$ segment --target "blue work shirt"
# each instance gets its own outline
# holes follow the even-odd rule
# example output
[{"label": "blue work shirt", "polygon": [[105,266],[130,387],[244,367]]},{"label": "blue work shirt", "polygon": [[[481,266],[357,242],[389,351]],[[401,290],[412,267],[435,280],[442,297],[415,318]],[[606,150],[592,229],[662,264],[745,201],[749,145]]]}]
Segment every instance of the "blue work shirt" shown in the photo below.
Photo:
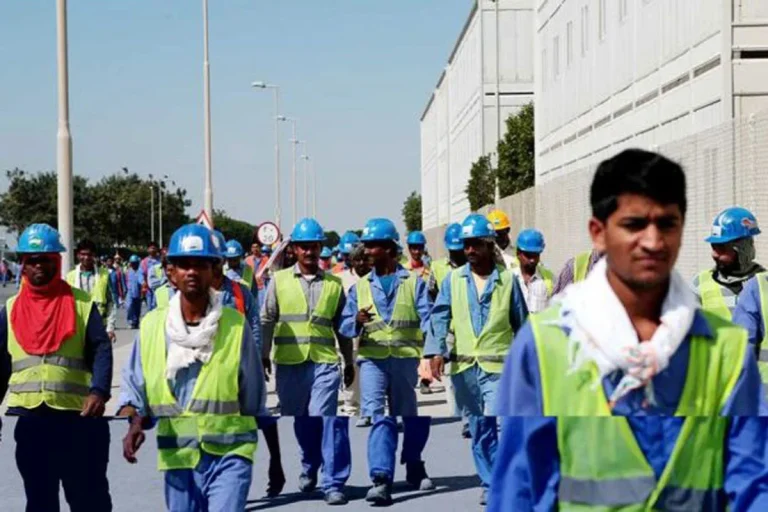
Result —
[{"label": "blue work shirt", "polygon": [[142,287],[143,279],[140,270],[134,270],[133,268],[129,268],[126,272],[126,300],[141,299],[142,295]]},{"label": "blue work shirt", "polygon": [[151,259],[148,268],[147,284],[150,290],[154,291],[158,288],[163,285],[168,281],[165,273],[163,269],[158,267],[162,266],[162,262],[155,263]]},{"label": "blue work shirt", "polygon": [[[755,348],[760,345],[766,335],[765,330],[765,320],[762,312],[759,288],[758,279],[768,279],[768,276],[760,274],[748,280],[739,296],[737,305],[733,313],[733,322],[745,328],[748,333],[748,340]],[[763,350],[768,349],[768,347],[762,347]]]},{"label": "blue work shirt", "polygon": [[[446,341],[452,317],[452,286],[450,273],[440,285],[438,296],[431,313],[431,334],[427,339],[424,356],[433,356],[440,355],[446,358],[450,356]],[[478,297],[477,289],[471,274],[471,267],[467,264],[453,271],[458,272],[461,277],[467,281],[468,301],[473,330],[478,337],[489,318],[493,293],[499,283],[500,277],[499,269],[495,268],[489,277],[482,295]],[[525,323],[528,313],[526,303],[517,279],[512,276],[511,306],[509,312],[509,320],[514,332],[518,332]]]},{"label": "blue work shirt", "polygon": [[127,292],[127,285],[126,272],[123,270],[111,269],[109,276],[109,288],[112,298],[114,304],[119,304],[124,300]]},{"label": "blue work shirt", "polygon": [[[398,264],[395,274],[397,278],[393,287],[387,293],[383,288],[379,278],[374,269],[361,279],[366,279],[370,282],[373,301],[378,312],[384,322],[389,323],[392,317],[395,301],[400,285],[411,276],[410,272]],[[361,336],[363,327],[357,324],[356,317],[358,312],[357,283],[349,291],[346,304],[342,314],[340,331],[343,336],[352,339]],[[429,331],[430,314],[432,307],[426,284],[423,279],[417,278],[416,282],[415,301],[416,308],[420,321],[421,329],[426,335]]]},{"label": "blue work shirt", "polygon": [[[560,478],[556,431],[557,418],[542,418],[541,380],[534,337],[529,323],[517,335],[505,364],[499,389],[498,416],[506,416],[491,489],[492,493],[489,510],[550,510],[556,507],[558,486]],[[690,338],[694,336],[713,337],[712,330],[700,310],[696,312],[689,334],[669,361],[669,367],[652,379],[656,404],[644,407],[645,393],[643,389],[634,390],[617,402],[613,412],[616,416],[626,416],[640,448],[658,477],[669,459],[685,418],[672,417],[677,409],[685,382],[690,351]],[[726,448],[725,488],[732,500],[733,510],[768,510],[768,434],[765,430],[766,423],[754,423],[758,418],[734,418],[729,428]],[[753,350],[745,353],[744,365],[733,391],[721,413],[725,416],[756,416],[767,411]],[[603,378],[602,384],[606,397],[612,393],[622,376],[621,370]]]},{"label": "blue work shirt", "polygon": [[[86,322],[84,355],[86,364],[92,374],[89,392],[98,394],[106,400],[110,399],[113,370],[113,361],[112,344],[107,334],[101,317],[94,304]],[[0,403],[3,399],[11,374],[11,359],[8,349],[8,315],[7,310],[4,306],[0,312]],[[29,409],[18,407],[8,408],[7,415],[21,415],[19,416],[56,414],[57,413],[72,414],[74,411],[59,411],[43,405],[35,409]]]},{"label": "blue work shirt", "polygon": [[[260,354],[253,338],[252,329],[244,328],[242,338],[240,364],[238,372],[238,396],[241,414],[249,416],[269,415],[265,406],[266,398],[265,379]],[[128,360],[122,370],[118,410],[125,406],[132,406],[137,409],[139,415],[148,416],[146,385],[141,362],[141,355],[139,343],[140,333],[136,337]],[[190,366],[178,371],[174,379],[168,381],[169,386],[180,407],[186,409],[203,364],[198,361]],[[165,342],[167,347],[169,342],[166,336]]]}]

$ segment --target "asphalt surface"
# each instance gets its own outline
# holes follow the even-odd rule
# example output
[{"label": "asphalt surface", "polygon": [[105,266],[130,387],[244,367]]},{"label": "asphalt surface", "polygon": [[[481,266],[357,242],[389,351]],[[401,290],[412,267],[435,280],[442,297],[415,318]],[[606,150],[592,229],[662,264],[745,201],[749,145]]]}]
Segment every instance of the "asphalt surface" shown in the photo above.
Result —
[{"label": "asphalt surface", "polygon": [[[434,415],[430,438],[424,453],[427,470],[437,489],[426,492],[412,491],[404,484],[405,472],[403,465],[397,467],[391,510],[412,510],[419,508],[444,512],[456,510],[482,510],[478,502],[480,494],[479,480],[474,469],[469,441],[460,437],[461,423],[456,419],[444,417],[448,410],[445,400],[445,389],[436,384],[432,395],[419,395],[421,415]],[[130,465],[123,459],[121,440],[128,427],[123,420],[110,421],[112,435],[108,476],[115,511],[164,510],[163,478],[156,468],[156,452],[153,432],[149,433],[135,465]],[[264,498],[267,481],[268,450],[262,442],[257,451],[252,482],[247,510],[323,510],[327,508],[320,491],[305,496],[297,490],[298,478],[301,470],[297,443],[294,439],[292,418],[283,418],[279,422],[283,466],[288,481],[282,495],[273,499]],[[11,512],[24,511],[25,497],[22,482],[15,465],[13,433],[15,418],[4,417],[0,445],[0,510]],[[350,422],[350,435],[353,455],[352,472],[347,488],[348,504],[342,508],[346,510],[366,510],[372,507],[363,500],[370,485],[366,460],[368,428],[355,428],[353,418]],[[124,310],[119,312],[118,339],[114,346],[115,368],[112,393],[118,395],[120,371],[127,357],[136,331],[125,329]],[[2,302],[16,290],[0,287],[0,298]],[[274,390],[270,387],[268,405],[276,405]],[[108,405],[107,414],[114,414],[116,397]],[[62,492],[61,497],[62,509],[67,510]],[[5,407],[0,403],[0,413]]]}]

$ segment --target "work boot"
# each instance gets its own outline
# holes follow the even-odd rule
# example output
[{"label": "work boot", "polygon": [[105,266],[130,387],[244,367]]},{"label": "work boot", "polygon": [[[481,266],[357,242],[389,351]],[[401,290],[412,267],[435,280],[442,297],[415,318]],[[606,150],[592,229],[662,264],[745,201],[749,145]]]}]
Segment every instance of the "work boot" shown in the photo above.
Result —
[{"label": "work boot", "polygon": [[312,492],[316,489],[317,485],[317,477],[315,476],[311,477],[305,474],[301,474],[299,478],[299,489],[301,492],[308,493]]},{"label": "work boot", "polygon": [[430,387],[430,382],[426,380],[421,380],[420,385],[420,392],[423,396],[424,395],[432,394],[432,391]]},{"label": "work boot", "polygon": [[279,495],[282,491],[286,482],[286,481],[282,466],[278,464],[270,464],[268,472],[268,484],[266,492],[266,496],[269,498],[273,498]]},{"label": "work boot", "polygon": [[372,421],[370,417],[360,417],[357,421],[355,426],[359,428],[363,428],[372,426]]},{"label": "work boot", "polygon": [[424,461],[419,461],[421,462],[406,463],[406,481],[414,488],[421,491],[427,491],[432,490],[436,487],[428,476],[425,470]]},{"label": "work boot", "polygon": [[345,505],[348,501],[344,493],[338,490],[330,490],[325,493],[324,500],[328,505]]},{"label": "work boot", "polygon": [[487,505],[487,491],[489,491],[485,488],[483,488],[481,494],[480,501],[480,505],[485,506]]},{"label": "work boot", "polygon": [[373,481],[373,487],[368,492],[365,500],[375,506],[388,506],[392,504],[391,488],[392,488],[391,482],[385,477],[376,476]]}]

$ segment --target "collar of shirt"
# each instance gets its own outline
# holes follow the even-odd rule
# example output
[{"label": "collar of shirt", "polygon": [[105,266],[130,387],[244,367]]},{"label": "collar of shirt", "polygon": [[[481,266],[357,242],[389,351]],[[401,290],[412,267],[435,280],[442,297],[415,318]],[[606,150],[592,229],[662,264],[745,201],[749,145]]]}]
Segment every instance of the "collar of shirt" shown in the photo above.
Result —
[{"label": "collar of shirt", "polygon": [[[398,277],[400,281],[408,279],[410,276],[410,272],[401,265],[399,263],[396,268],[395,273]],[[375,268],[372,268],[370,272],[366,276],[369,281],[373,282],[378,280],[378,276],[376,272]]]},{"label": "collar of shirt", "polygon": [[[304,274],[302,273],[298,264],[295,264],[293,268],[293,272],[295,276],[299,277],[303,277]],[[318,271],[314,274],[316,278],[317,277],[322,279],[324,277],[325,271],[322,269],[318,267]]]}]

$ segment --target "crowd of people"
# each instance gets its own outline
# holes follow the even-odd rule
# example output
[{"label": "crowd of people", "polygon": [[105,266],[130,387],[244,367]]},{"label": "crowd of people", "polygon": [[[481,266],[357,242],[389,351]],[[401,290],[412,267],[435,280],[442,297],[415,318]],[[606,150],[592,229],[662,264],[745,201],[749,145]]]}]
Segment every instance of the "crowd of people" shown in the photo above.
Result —
[{"label": "crowd of people", "polygon": [[[414,490],[434,490],[422,453],[430,438],[431,418],[420,414],[416,390],[429,394],[436,380],[446,385],[450,414],[462,417],[481,488],[479,503],[494,511],[547,510],[768,510],[768,426],[764,382],[768,377],[768,272],[756,262],[754,239],[760,232],[755,216],[743,207],[728,207],[714,219],[709,239],[715,264],[687,283],[674,269],[681,245],[687,207],[685,174],[678,164],[650,151],[627,150],[599,164],[590,189],[592,249],[574,255],[557,275],[543,264],[544,233],[528,227],[512,238],[510,219],[498,209],[486,216],[474,213],[444,230],[445,258],[431,260],[423,232],[410,232],[403,246],[394,222],[383,218],[369,219],[360,235],[347,231],[336,248],[328,247],[325,230],[314,218],[301,219],[283,243],[264,248],[255,239],[247,258],[240,243],[200,224],[184,225],[174,232],[167,249],[150,243],[147,258],[131,255],[125,268],[118,256],[97,263],[95,245],[84,239],[75,249],[79,264],[62,279],[60,254],[66,251],[53,227],[35,223],[20,235],[17,251],[23,264],[20,289],[0,313],[0,397],[8,394],[8,414],[16,416],[17,465],[25,485],[29,510],[58,510],[60,482],[72,510],[112,510],[106,471],[110,429],[102,418],[111,393],[116,314],[124,304],[128,325],[138,331],[123,369],[116,411],[130,423],[122,444],[125,460],[135,463],[148,431],[155,431],[159,470],[164,473],[166,506],[170,510],[245,510],[260,430],[269,452],[267,497],[279,496],[286,483],[277,428],[278,416],[292,416],[301,456],[300,491],[321,490],[328,505],[347,504],[345,486],[351,472],[350,417],[369,430],[366,454],[371,484],[365,500],[374,505],[391,505],[400,425],[405,480]],[[273,381],[279,403],[277,412],[266,407],[267,383]]]}]

